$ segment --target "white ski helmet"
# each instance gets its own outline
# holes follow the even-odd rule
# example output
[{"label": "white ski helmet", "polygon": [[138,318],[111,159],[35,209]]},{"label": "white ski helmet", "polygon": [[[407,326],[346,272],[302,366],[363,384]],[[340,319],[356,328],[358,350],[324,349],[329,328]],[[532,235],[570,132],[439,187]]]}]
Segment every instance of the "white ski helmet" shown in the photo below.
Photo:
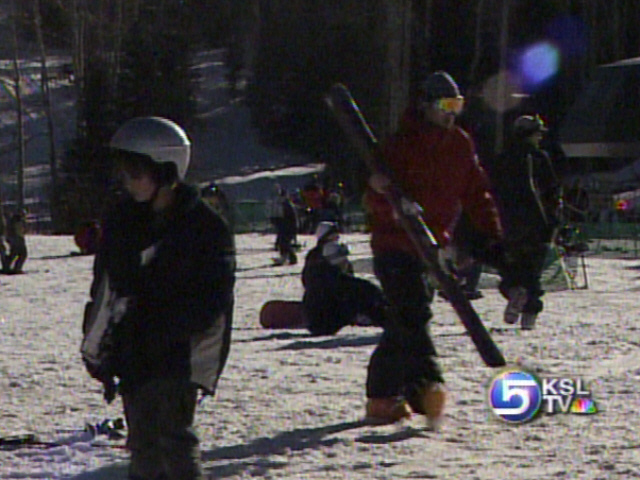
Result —
[{"label": "white ski helmet", "polygon": [[339,234],[339,230],[337,224],[333,222],[325,221],[321,221],[317,226],[315,233],[318,241],[322,241],[328,236],[332,234]]},{"label": "white ski helmet", "polygon": [[322,255],[328,260],[330,264],[334,265],[338,265],[346,261],[349,254],[349,249],[347,245],[343,243],[333,242],[329,242],[323,246]]},{"label": "white ski helmet", "polygon": [[110,148],[147,155],[156,163],[172,163],[176,166],[178,178],[184,180],[189,164],[191,143],[187,135],[182,128],[172,121],[159,117],[149,116],[130,119],[120,126],[113,136],[110,142]]}]

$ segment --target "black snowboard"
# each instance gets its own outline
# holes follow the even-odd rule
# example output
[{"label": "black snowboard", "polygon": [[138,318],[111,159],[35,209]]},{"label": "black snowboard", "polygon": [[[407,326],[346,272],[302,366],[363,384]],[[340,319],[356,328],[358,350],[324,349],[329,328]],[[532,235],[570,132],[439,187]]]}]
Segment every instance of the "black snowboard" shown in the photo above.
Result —
[{"label": "black snowboard", "polygon": [[[492,339],[486,328],[459,284],[453,273],[443,268],[438,260],[439,245],[432,232],[420,216],[402,214],[401,200],[404,196],[398,185],[394,183],[384,194],[397,215],[402,226],[414,243],[422,261],[433,274],[470,336],[485,364],[490,367],[501,367],[506,365],[504,357]],[[348,89],[343,84],[335,84],[327,96],[325,100],[348,139],[356,149],[372,173],[381,173],[394,180],[379,148],[377,140]]]}]

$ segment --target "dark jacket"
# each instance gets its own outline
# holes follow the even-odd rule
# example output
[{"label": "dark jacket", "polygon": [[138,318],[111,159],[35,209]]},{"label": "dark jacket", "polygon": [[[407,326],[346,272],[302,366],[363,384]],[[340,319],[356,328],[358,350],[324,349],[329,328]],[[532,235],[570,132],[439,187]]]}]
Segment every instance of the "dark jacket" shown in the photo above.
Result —
[{"label": "dark jacket", "polygon": [[176,191],[176,202],[169,211],[160,215],[151,212],[147,205],[125,200],[115,206],[103,222],[103,234],[94,267],[94,279],[91,292],[94,301],[101,281],[106,273],[115,297],[128,299],[126,311],[120,322],[113,327],[108,365],[103,366],[109,374],[119,378],[122,391],[130,390],[150,380],[160,378],[188,378],[212,394],[229,352],[235,280],[235,254],[233,238],[225,221],[199,198],[195,189],[180,184]]},{"label": "dark jacket", "polygon": [[367,316],[373,325],[382,325],[384,321],[384,309],[386,302],[381,290],[375,284],[354,275],[353,265],[349,262],[344,269],[338,266],[331,264],[323,254],[324,243],[319,242],[317,246],[310,250],[307,254],[302,274],[302,282],[305,289],[303,300],[303,307],[309,323],[308,328],[312,335],[333,335],[345,326],[355,324],[356,318],[359,314]]},{"label": "dark jacket", "polygon": [[493,184],[505,230],[507,240],[518,241],[525,240],[529,243],[546,243],[551,241],[554,229],[558,226],[558,208],[561,194],[560,184],[548,155],[545,151],[526,141],[516,141],[508,147],[498,159],[492,177]]}]

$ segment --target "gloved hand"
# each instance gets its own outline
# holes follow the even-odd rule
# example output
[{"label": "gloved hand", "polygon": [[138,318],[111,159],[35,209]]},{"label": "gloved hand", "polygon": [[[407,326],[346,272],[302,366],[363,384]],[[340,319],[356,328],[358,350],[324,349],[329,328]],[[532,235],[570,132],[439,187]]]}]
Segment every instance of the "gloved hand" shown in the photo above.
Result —
[{"label": "gloved hand", "polygon": [[437,252],[438,254],[438,262],[442,268],[446,271],[451,273],[455,271],[455,249],[449,245],[443,248],[439,248]]},{"label": "gloved hand", "polygon": [[107,404],[110,404],[115,399],[117,392],[117,385],[114,378],[109,378],[102,381],[104,388],[103,397]]},{"label": "gloved hand", "polygon": [[403,214],[410,216],[418,216],[422,214],[423,210],[421,206],[416,202],[409,200],[403,196],[401,199],[401,207]]},{"label": "gloved hand", "polygon": [[114,400],[117,393],[117,385],[114,376],[107,372],[106,369],[95,366],[89,365],[88,363],[84,363],[88,372],[92,377],[100,382],[104,386],[103,395],[105,401],[109,404]]}]

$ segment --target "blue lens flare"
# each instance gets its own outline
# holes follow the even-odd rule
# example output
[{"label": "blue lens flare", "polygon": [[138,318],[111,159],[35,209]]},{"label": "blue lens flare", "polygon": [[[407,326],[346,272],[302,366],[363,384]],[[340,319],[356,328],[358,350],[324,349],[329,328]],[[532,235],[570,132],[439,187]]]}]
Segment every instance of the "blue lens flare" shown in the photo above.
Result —
[{"label": "blue lens flare", "polygon": [[532,45],[524,50],[519,59],[519,72],[523,80],[524,85],[535,90],[535,89],[543,84],[551,78],[558,72],[560,65],[560,53],[557,47],[551,43],[547,42],[543,42]]}]

